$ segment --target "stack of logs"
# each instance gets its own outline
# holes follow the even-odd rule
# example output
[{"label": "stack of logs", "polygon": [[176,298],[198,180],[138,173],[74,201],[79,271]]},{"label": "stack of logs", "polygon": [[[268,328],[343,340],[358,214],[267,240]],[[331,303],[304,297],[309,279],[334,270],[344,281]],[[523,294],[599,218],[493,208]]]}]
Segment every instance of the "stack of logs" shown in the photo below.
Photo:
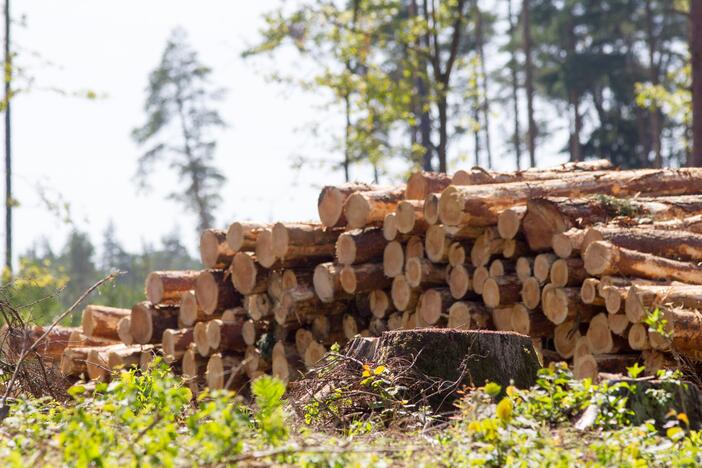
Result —
[{"label": "stack of logs", "polygon": [[129,310],[90,305],[84,310],[82,332],[64,351],[60,366],[64,374],[106,379],[114,366],[145,366],[159,354],[188,380],[192,388],[238,388],[257,376],[268,372],[286,381],[299,377],[306,368],[315,364],[334,343],[343,344],[355,335],[376,336],[387,330],[429,327],[511,330],[530,336],[545,360],[571,360],[576,376],[597,378],[598,372],[619,372],[638,361],[650,372],[676,365],[676,357],[702,360],[702,269],[697,262],[702,261],[702,169],[614,170],[607,161],[565,164],[556,168],[505,173],[474,169],[450,176],[439,173],[413,173],[405,186],[389,188],[357,183],[323,188],[317,204],[321,223],[234,223],[226,230],[210,229],[201,234],[202,271],[156,271],[146,279],[146,299]]}]

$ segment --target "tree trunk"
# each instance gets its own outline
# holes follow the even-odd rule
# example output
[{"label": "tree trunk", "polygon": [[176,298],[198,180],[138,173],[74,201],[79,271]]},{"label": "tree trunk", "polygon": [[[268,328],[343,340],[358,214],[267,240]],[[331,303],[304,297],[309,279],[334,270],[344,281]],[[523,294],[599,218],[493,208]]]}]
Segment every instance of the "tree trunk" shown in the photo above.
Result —
[{"label": "tree trunk", "polygon": [[12,161],[11,152],[12,148],[11,141],[11,104],[13,96],[11,86],[14,69],[11,48],[11,25],[12,21],[10,15],[10,0],[6,0],[4,7],[5,37],[4,38],[4,99],[5,107],[4,111],[5,117],[5,209],[6,216],[5,221],[5,236],[6,240],[5,261],[5,266],[10,273],[13,271],[12,258],[13,260],[12,235],[13,231],[12,218],[12,211],[15,204],[12,192]]},{"label": "tree trunk", "polygon": [[588,176],[598,176],[593,172],[601,172],[613,169],[612,163],[607,160],[602,159],[584,162],[571,162],[552,167],[541,169],[532,168],[516,172],[501,172],[491,171],[480,168],[473,168],[469,170],[460,170],[455,173],[451,182],[452,185],[483,185],[501,183],[506,183],[534,181],[541,181],[545,180]]},{"label": "tree trunk", "polygon": [[593,276],[618,274],[653,279],[674,280],[694,284],[702,284],[702,271],[696,264],[672,260],[615,246],[605,241],[599,241],[591,244],[584,253],[585,269]]},{"label": "tree trunk", "polygon": [[698,167],[702,167],[702,34],[698,33],[702,30],[702,0],[691,0],[689,17],[690,21],[689,35],[690,39],[690,48],[692,75],[692,140],[693,140],[691,157],[689,159],[688,166]]},{"label": "tree trunk", "polygon": [[147,277],[145,283],[146,298],[153,304],[163,304],[172,305],[179,304],[184,293],[193,289],[196,281],[201,272],[193,270],[188,270],[184,271],[155,271],[150,273]]},{"label": "tree trunk", "polygon": [[339,236],[343,231],[339,229],[329,229],[320,224],[306,223],[275,223],[272,228],[272,240],[273,254],[282,261],[287,261],[299,258],[331,259],[334,254],[335,244]]},{"label": "tree trunk", "polygon": [[484,53],[483,16],[477,1],[474,6],[476,18],[476,43],[479,59],[481,78],[481,86],[483,102],[481,107],[483,115],[485,141],[485,145],[487,156],[488,168],[492,168],[493,164],[490,131],[490,102],[488,86],[488,78]]},{"label": "tree trunk", "polygon": [[535,146],[537,131],[534,115],[534,87],[533,83],[532,46],[532,42],[530,29],[531,25],[529,12],[530,4],[529,0],[523,0],[522,5],[522,17],[523,37],[522,42],[525,59],[525,84],[527,99],[528,133],[527,138],[527,144],[530,160],[530,167],[536,167]]},{"label": "tree trunk", "polygon": [[629,171],[611,171],[599,177],[588,175],[558,180],[547,180],[537,184],[525,182],[484,186],[450,186],[442,192],[439,205],[440,220],[444,223],[452,226],[466,224],[476,226],[487,226],[496,224],[498,213],[515,205],[524,205],[529,199],[553,196],[572,196],[576,194],[598,194],[624,197],[642,193],[653,195],[682,195],[696,192],[702,181],[702,169],[642,169]]},{"label": "tree trunk", "polygon": [[116,308],[98,305],[88,305],[84,310],[82,316],[82,325],[83,333],[91,337],[100,337],[119,341],[118,326],[119,321],[123,318],[131,315],[131,311],[127,309]]}]

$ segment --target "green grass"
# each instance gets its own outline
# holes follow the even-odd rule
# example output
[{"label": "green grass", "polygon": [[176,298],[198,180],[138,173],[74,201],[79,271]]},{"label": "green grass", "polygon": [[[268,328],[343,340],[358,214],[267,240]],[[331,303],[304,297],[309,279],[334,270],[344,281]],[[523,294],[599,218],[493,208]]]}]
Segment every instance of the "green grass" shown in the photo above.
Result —
[{"label": "green grass", "polygon": [[[253,401],[247,404],[231,393],[202,394],[193,403],[190,391],[161,364],[143,375],[135,371],[122,372],[109,384],[99,384],[94,394],[79,386],[72,390],[74,401],[65,405],[46,399],[17,401],[0,427],[0,465],[5,466],[152,466],[235,465],[239,463],[290,464],[305,466],[437,466],[487,465],[492,466],[570,466],[586,464],[595,466],[692,465],[702,464],[702,434],[688,430],[685,414],[670,412],[664,424],[633,424],[636,415],[627,410],[627,395],[634,390],[625,384],[597,385],[573,380],[566,367],[554,367],[542,371],[537,386],[527,391],[490,385],[464,394],[453,417],[441,419],[408,403],[407,412],[415,412],[415,418],[403,418],[401,426],[377,417],[383,408],[336,427],[319,427],[318,422],[326,419],[318,414],[299,414],[305,407],[285,400],[283,383],[265,376],[252,384]],[[587,407],[599,408],[591,426],[583,432],[572,425]],[[370,372],[369,390],[381,375],[385,370]],[[359,380],[367,380],[369,375],[359,375]]]}]

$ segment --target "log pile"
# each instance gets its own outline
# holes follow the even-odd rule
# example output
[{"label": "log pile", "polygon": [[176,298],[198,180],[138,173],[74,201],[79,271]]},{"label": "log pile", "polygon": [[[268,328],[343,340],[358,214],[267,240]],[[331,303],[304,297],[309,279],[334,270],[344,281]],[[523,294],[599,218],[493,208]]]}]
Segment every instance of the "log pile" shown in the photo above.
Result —
[{"label": "log pile", "polygon": [[[414,173],[403,188],[350,184],[322,189],[317,204],[321,223],[234,223],[225,230],[209,229],[201,234],[202,271],[155,271],[147,278],[145,300],[128,310],[89,306],[83,315],[83,344],[66,348],[60,365],[65,374],[109,379],[109,369],[121,366],[146,366],[157,353],[179,371],[195,391],[203,387],[236,389],[265,372],[290,382],[314,365],[334,343],[343,344],[355,336],[379,336],[383,331],[432,327],[513,331],[529,336],[544,360],[569,360],[577,376],[596,378],[599,372],[619,372],[639,361],[651,372],[676,364],[675,356],[702,360],[702,250],[702,169],[615,170],[605,161],[566,164],[556,168],[505,173],[474,169],[454,174]],[[658,323],[651,323],[658,308]]]}]

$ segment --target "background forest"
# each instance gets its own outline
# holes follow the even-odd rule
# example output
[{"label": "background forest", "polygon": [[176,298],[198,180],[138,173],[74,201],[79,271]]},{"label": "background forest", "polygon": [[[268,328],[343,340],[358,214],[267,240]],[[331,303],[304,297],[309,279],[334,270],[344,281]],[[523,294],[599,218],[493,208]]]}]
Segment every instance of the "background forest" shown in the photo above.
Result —
[{"label": "background forest", "polygon": [[[283,2],[259,19],[259,35],[245,38],[246,46],[235,52],[244,66],[256,67],[272,87],[322,99],[323,109],[315,122],[306,122],[301,129],[333,158],[320,160],[290,148],[287,163],[296,172],[322,168],[342,174],[347,181],[369,174],[377,183],[392,183],[415,169],[453,172],[459,168],[474,166],[503,169],[532,167],[604,157],[623,167],[652,167],[698,165],[693,153],[690,30],[695,18],[689,1],[623,0],[303,0]],[[144,77],[144,121],[132,122],[134,150],[140,154],[132,189],[148,189],[158,175],[168,171],[179,182],[167,196],[197,221],[198,229],[228,224],[220,209],[225,181],[235,168],[237,156],[227,167],[217,163],[217,142],[227,126],[220,113],[225,92],[211,79],[219,64],[205,64],[191,44],[186,28],[175,28],[151,74]],[[91,238],[79,220],[71,219],[67,204],[60,197],[46,201],[47,209],[63,216],[72,233],[58,250],[45,240],[37,240],[32,248],[13,257],[11,223],[6,223],[7,238],[5,279],[18,287],[7,290],[16,304],[41,303],[34,308],[35,320],[44,321],[104,274],[115,269],[129,272],[116,283],[102,290],[96,301],[126,308],[142,297],[144,276],[150,270],[197,268],[191,221],[176,224],[158,246],[145,242],[139,252],[128,252],[121,244],[118,230],[110,222],[101,238]],[[10,135],[9,106],[27,88],[21,67],[11,65],[26,52],[20,48],[6,56],[6,135]],[[8,188],[6,204],[10,217],[16,201]],[[6,166],[11,167],[10,144],[6,142]],[[6,51],[12,50],[8,22]],[[90,91],[81,97],[99,98]]]}]

